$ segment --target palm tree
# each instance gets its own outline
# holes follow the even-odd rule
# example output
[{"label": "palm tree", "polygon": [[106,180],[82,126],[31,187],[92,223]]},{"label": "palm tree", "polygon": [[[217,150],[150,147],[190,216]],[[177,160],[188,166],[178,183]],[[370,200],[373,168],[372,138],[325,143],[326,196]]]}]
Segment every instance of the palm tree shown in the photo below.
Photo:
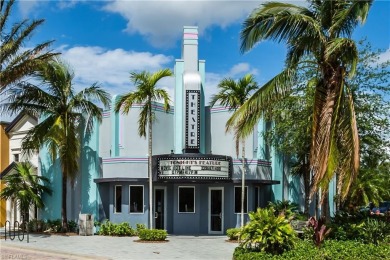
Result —
[{"label": "palm tree", "polygon": [[38,65],[49,60],[53,56],[58,54],[47,50],[47,48],[51,45],[52,41],[48,41],[37,45],[31,49],[23,49],[23,46],[37,28],[44,23],[44,19],[30,21],[26,19],[20,22],[14,23],[8,32],[8,23],[11,18],[11,13],[15,0],[6,1],[0,0],[0,82],[0,91],[13,83],[17,82],[24,77],[32,74],[36,69]]},{"label": "palm tree", "polygon": [[36,79],[43,84],[42,88],[27,82],[22,82],[10,90],[11,95],[8,103],[3,105],[8,112],[14,113],[23,110],[28,114],[33,115],[43,120],[29,131],[26,136],[22,141],[22,150],[26,153],[31,153],[46,145],[53,161],[59,159],[62,176],[62,209],[61,211],[63,232],[67,232],[67,213],[66,209],[67,201],[67,186],[69,177],[72,184],[78,173],[79,168],[80,146],[80,127],[84,125],[87,133],[93,131],[94,120],[101,122],[102,116],[101,109],[92,102],[101,102],[104,106],[108,106],[110,98],[108,93],[101,89],[96,83],[76,93],[72,82],[74,77],[73,73],[67,65],[63,62],[56,59],[45,64],[41,65],[35,75]]},{"label": "palm tree", "polygon": [[[268,82],[261,88],[236,112],[228,123],[239,122],[240,134],[245,136],[250,133],[264,110],[274,102],[287,94],[295,76],[298,65],[314,66],[318,74],[312,79],[308,81],[315,85],[315,95],[313,113],[312,140],[310,150],[310,166],[313,176],[312,195],[321,188],[324,202],[328,189],[329,183],[337,171],[337,189],[341,199],[345,198],[353,181],[357,176],[359,165],[359,142],[353,101],[350,88],[345,83],[346,76],[353,77],[355,72],[358,59],[358,51],[351,36],[355,27],[366,20],[373,0],[339,0],[335,1],[321,0],[310,0],[307,7],[286,3],[272,2],[266,3],[255,9],[245,21],[241,33],[241,52],[250,51],[261,40],[273,40],[286,43],[288,47],[284,70]],[[306,55],[313,55],[314,63],[305,62]],[[325,208],[324,214],[328,213]]]},{"label": "palm tree", "polygon": [[170,104],[169,106],[170,99],[167,91],[157,88],[156,85],[162,78],[171,76],[174,74],[168,69],[162,69],[152,74],[148,72],[144,71],[138,73],[134,72],[130,72],[130,81],[135,85],[136,89],[135,91],[131,91],[126,94],[119,96],[115,106],[115,111],[117,114],[120,110],[124,114],[128,114],[129,111],[134,104],[141,103],[143,104],[138,121],[138,132],[141,137],[146,137],[146,126],[148,126],[148,164],[149,186],[149,227],[153,228],[152,199],[153,194],[152,187],[152,124],[154,120],[153,102],[162,100],[164,103],[164,109],[166,112],[170,110]]},{"label": "palm tree", "polygon": [[[257,89],[257,84],[254,79],[253,75],[247,74],[236,82],[233,78],[225,78],[218,84],[219,92],[211,97],[210,107],[214,106],[217,102],[221,105],[229,108],[229,110],[233,110],[235,111],[244,104],[246,100],[248,100],[251,91]],[[244,225],[244,213],[245,191],[245,140],[246,139],[242,138],[242,174],[241,207],[241,227],[245,226]],[[240,139],[236,133],[236,155],[238,159],[239,141]]]},{"label": "palm tree", "polygon": [[47,185],[50,181],[45,177],[36,175],[36,169],[28,162],[22,162],[14,164],[14,172],[11,172],[3,178],[6,186],[0,193],[0,198],[5,200],[9,199],[15,202],[18,206],[21,211],[22,215],[23,221],[25,221],[28,214],[29,209],[34,206],[38,208],[44,208],[44,203],[41,197],[44,192],[51,195],[52,191]]}]

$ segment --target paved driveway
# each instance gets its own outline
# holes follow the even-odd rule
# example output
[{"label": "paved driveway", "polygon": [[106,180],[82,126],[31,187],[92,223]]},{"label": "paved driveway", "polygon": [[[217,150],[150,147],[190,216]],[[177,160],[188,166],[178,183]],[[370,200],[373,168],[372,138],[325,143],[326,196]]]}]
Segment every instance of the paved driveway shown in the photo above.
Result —
[{"label": "paved driveway", "polygon": [[161,243],[144,243],[136,242],[137,237],[118,237],[96,236],[85,236],[35,235],[30,235],[30,243],[25,242],[13,241],[1,239],[1,259],[187,259],[231,259],[236,243],[225,242],[227,236],[168,236],[169,242]]}]

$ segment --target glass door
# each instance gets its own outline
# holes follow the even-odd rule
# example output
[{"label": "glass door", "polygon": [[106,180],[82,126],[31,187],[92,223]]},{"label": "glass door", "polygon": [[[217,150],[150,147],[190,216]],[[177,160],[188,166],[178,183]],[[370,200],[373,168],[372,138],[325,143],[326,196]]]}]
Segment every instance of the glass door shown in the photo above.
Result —
[{"label": "glass door", "polygon": [[224,216],[223,207],[224,203],[223,202],[223,189],[222,187],[214,188],[209,187],[209,233],[212,234],[223,234],[223,220]]},{"label": "glass door", "polygon": [[165,189],[163,188],[155,188],[154,210],[155,214],[154,215],[154,228],[157,229],[165,229]]}]

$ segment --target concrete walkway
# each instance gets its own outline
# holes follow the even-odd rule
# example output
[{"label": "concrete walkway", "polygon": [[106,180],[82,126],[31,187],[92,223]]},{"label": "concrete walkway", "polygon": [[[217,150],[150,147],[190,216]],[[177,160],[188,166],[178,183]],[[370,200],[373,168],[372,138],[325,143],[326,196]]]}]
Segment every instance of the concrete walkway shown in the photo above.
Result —
[{"label": "concrete walkway", "polygon": [[232,259],[233,250],[238,244],[225,241],[227,236],[168,236],[168,242],[160,243],[146,243],[136,242],[139,237],[118,237],[96,236],[76,236],[44,235],[30,234],[30,243],[17,241],[17,236],[14,241],[1,239],[0,249],[1,251],[1,259],[15,259],[15,254],[18,259],[187,259]]}]

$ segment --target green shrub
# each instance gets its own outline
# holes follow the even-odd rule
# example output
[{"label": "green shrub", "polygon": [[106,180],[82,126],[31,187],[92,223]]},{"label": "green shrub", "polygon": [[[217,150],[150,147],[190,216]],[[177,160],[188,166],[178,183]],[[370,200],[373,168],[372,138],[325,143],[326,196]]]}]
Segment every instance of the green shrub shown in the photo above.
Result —
[{"label": "green shrub", "polygon": [[298,204],[292,202],[288,200],[284,200],[282,201],[278,200],[275,202],[269,202],[267,209],[268,208],[273,208],[276,215],[282,215],[286,217],[287,219],[292,218],[294,218],[294,212],[297,212],[298,208]]},{"label": "green shrub", "polygon": [[162,241],[166,240],[167,235],[168,235],[166,230],[152,229],[140,229],[138,235],[141,240],[150,241]]},{"label": "green shrub", "polygon": [[358,241],[366,243],[372,243],[377,244],[381,242],[388,241],[390,234],[390,223],[386,222],[386,219],[381,216],[377,216],[375,215],[371,216],[364,213],[357,213],[352,215],[345,213],[338,213],[334,218],[331,225],[332,231],[330,235],[331,239],[342,240],[351,240]]},{"label": "green shrub", "polygon": [[32,219],[32,220],[28,222],[28,228],[29,232],[44,232],[42,231],[46,230],[46,226],[47,226],[46,222],[42,220]]},{"label": "green shrub", "polygon": [[57,233],[62,232],[62,220],[60,219],[57,219],[53,220],[47,220],[47,224],[44,231],[49,230],[52,232]]},{"label": "green shrub", "polygon": [[100,225],[100,229],[98,233],[99,235],[112,236],[134,236],[136,233],[134,229],[130,226],[128,222],[124,222],[119,224],[115,224],[111,222],[107,219],[105,222]]},{"label": "green shrub", "polygon": [[259,259],[266,259],[283,260],[281,259],[308,260],[341,259],[360,260],[389,259],[390,251],[390,246],[385,244],[380,244],[376,246],[372,244],[366,244],[354,241],[344,241],[326,240],[321,248],[316,248],[311,241],[299,241],[294,249],[285,252],[279,255],[274,255],[264,252],[256,252],[243,248],[237,247],[234,252],[233,257],[236,260]]},{"label": "green shrub", "polygon": [[71,232],[77,232],[78,225],[75,221],[71,220],[69,221],[68,222],[68,231]]},{"label": "green shrub", "polygon": [[134,236],[136,232],[135,231],[127,222],[125,222],[118,224],[114,224],[114,235],[117,236]]},{"label": "green shrub", "polygon": [[379,221],[376,219],[368,219],[362,223],[359,231],[361,240],[365,243],[372,243],[376,245],[380,242],[384,242],[386,239],[386,237],[390,235],[390,225],[385,222],[381,221]]},{"label": "green shrub", "polygon": [[228,236],[229,240],[238,240],[240,235],[241,229],[242,228],[229,228],[231,229],[227,229],[226,234]]},{"label": "green shrub", "polygon": [[146,225],[144,224],[136,224],[137,234],[138,235],[140,231],[141,230],[146,229]]},{"label": "green shrub", "polygon": [[275,210],[272,208],[266,209],[258,208],[256,212],[250,212],[249,215],[250,220],[248,224],[244,226],[241,232],[240,239],[241,239],[240,246],[253,251],[260,251],[275,254],[280,253],[293,248],[297,237],[296,233],[291,226],[286,218],[282,215],[275,215]]}]

